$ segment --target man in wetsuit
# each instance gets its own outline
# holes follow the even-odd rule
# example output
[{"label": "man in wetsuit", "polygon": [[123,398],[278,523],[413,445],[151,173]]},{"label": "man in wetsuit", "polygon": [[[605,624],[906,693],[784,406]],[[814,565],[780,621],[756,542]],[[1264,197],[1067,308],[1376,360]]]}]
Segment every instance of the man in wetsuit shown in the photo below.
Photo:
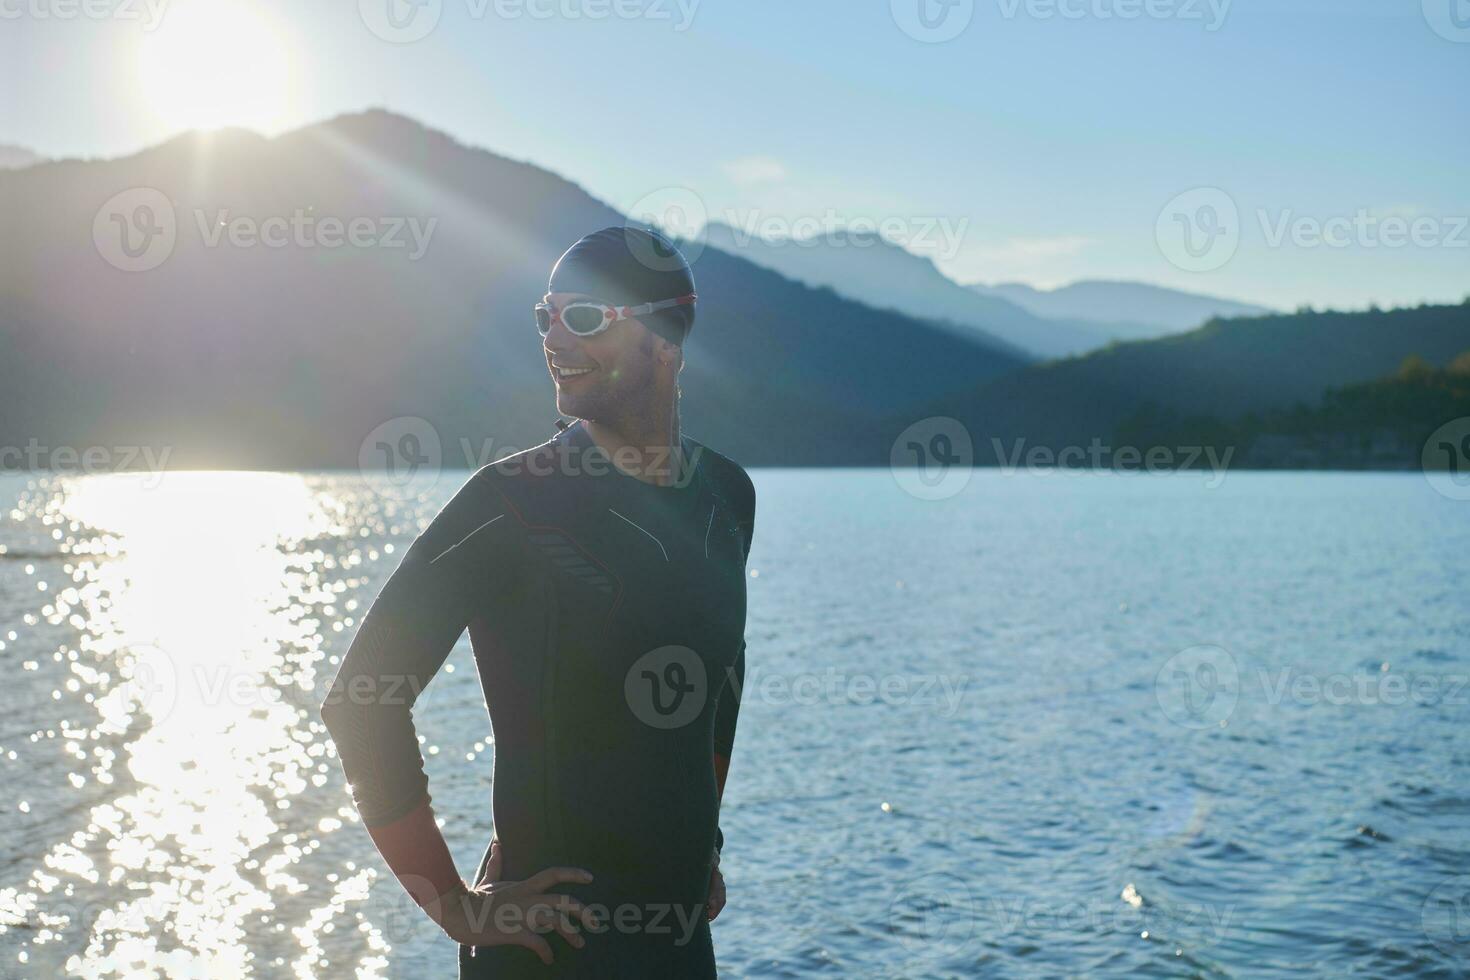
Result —
[{"label": "man in wetsuit", "polygon": [[[364,823],[389,867],[417,902],[459,944],[461,977],[716,977],[709,924],[724,903],[718,812],[733,741],[744,673],[745,563],[753,532],[755,491],[744,469],[679,431],[677,378],[695,307],[693,274],[672,244],[657,234],[618,226],[586,236],[559,259],[536,317],[560,412],[577,420],[543,445],[482,468],[463,486],[415,541],[365,617],[321,709]],[[468,627],[494,735],[493,823],[496,831],[471,888],[461,880],[433,816],[410,708]]]}]

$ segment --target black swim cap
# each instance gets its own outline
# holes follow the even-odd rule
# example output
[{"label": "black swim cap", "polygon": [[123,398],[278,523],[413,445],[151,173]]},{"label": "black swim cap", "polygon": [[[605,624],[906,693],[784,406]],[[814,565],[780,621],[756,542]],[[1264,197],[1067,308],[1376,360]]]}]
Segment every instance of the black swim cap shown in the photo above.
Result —
[{"label": "black swim cap", "polygon": [[[551,273],[547,289],[549,293],[581,293],[614,305],[636,305],[681,297],[696,292],[692,270],[675,245],[661,233],[636,227],[614,226],[586,235],[570,247],[558,260]],[[694,304],[671,308],[639,318],[651,330],[673,343],[682,344],[696,318]]]}]

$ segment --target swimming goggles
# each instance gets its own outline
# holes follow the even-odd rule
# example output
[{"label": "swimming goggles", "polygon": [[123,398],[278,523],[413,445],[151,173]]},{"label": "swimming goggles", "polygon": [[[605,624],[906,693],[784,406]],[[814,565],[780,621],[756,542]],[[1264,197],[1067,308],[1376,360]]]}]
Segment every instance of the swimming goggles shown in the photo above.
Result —
[{"label": "swimming goggles", "polygon": [[576,300],[559,309],[550,303],[540,302],[534,307],[537,330],[542,337],[547,336],[555,323],[562,322],[571,333],[580,337],[592,336],[605,330],[619,320],[636,318],[674,307],[695,304],[696,294],[691,293],[680,297],[633,306],[615,306],[597,303],[589,300]]}]

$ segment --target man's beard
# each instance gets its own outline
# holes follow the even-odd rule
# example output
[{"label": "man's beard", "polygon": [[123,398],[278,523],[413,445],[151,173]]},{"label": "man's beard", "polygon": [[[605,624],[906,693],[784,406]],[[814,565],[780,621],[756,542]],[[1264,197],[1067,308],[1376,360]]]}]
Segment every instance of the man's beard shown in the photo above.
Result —
[{"label": "man's beard", "polygon": [[[619,427],[631,413],[642,410],[637,396],[652,390],[654,381],[651,364],[632,365],[624,364],[617,369],[618,377],[614,379],[609,376],[600,377],[595,388],[585,391],[561,391],[558,398],[559,409],[564,415]],[[598,374],[606,370],[598,367]]]}]

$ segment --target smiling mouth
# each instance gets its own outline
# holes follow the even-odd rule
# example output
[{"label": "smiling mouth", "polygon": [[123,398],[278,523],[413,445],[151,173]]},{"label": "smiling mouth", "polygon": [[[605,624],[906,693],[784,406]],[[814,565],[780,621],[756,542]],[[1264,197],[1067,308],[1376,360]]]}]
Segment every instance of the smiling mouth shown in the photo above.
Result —
[{"label": "smiling mouth", "polygon": [[564,367],[553,364],[552,367],[554,376],[557,381],[571,380],[591,373],[596,369],[591,367]]}]

